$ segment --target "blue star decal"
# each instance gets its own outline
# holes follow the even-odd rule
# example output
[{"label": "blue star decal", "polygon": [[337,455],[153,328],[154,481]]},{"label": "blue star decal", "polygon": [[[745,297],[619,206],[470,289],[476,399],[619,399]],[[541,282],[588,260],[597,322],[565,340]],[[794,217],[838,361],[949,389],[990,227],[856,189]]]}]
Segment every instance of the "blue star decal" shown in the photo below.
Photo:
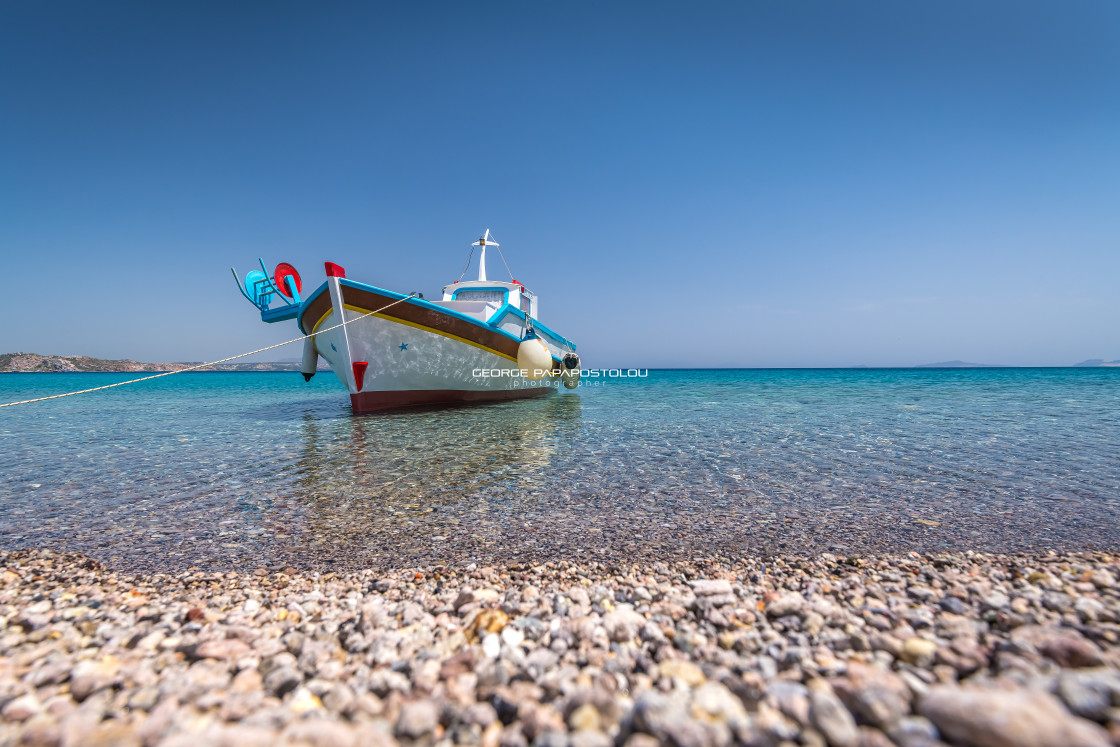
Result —
[{"label": "blue star decal", "polygon": [[402,343],[399,347],[400,350],[403,351],[407,350],[408,346],[407,343]]},{"label": "blue star decal", "polygon": [[331,343],[331,347],[333,351],[337,352],[337,348],[336,348],[334,343]]}]

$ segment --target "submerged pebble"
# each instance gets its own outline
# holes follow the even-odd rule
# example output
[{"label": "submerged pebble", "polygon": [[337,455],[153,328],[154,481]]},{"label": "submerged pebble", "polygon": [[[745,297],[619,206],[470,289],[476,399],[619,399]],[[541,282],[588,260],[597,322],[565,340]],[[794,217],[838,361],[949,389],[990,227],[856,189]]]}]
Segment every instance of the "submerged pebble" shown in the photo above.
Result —
[{"label": "submerged pebble", "polygon": [[[966,370],[652,371],[642,379],[616,379],[547,397],[476,407],[418,409],[356,417],[329,373],[305,383],[296,373],[201,373],[5,411],[5,427],[19,434],[0,454],[0,510],[0,546],[80,551],[122,569],[162,573],[192,568],[340,571],[379,566],[637,559],[643,561],[772,554],[1075,550],[1115,547],[1120,538],[1120,511],[1114,499],[1120,480],[1120,369],[972,369]],[[82,388],[102,374],[23,374],[0,378],[12,401],[43,387]],[[1017,602],[994,595],[986,602],[996,613]],[[1089,604],[1077,612],[1090,621],[1097,611]]]}]

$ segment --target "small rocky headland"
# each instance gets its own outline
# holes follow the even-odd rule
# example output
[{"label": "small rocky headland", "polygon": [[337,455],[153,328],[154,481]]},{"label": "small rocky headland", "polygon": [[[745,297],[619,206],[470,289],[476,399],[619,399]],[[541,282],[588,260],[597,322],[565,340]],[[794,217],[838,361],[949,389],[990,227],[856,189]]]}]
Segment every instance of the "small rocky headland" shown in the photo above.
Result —
[{"label": "small rocky headland", "polygon": [[[166,372],[194,368],[201,371],[299,371],[299,361],[229,363],[199,367],[198,363],[181,362],[177,363],[150,363],[124,359],[109,360],[76,355],[58,356],[16,352],[0,354],[0,373],[99,373]],[[320,360],[320,370],[328,367]]]},{"label": "small rocky headland", "polygon": [[7,745],[437,745],[621,747],[728,745],[843,747],[970,745],[978,747],[1092,746],[1120,743],[1120,559],[1104,554],[830,556],[631,564],[567,563],[353,572],[344,575],[259,570],[142,575],[119,573],[83,555],[25,550],[0,553],[0,743]]}]

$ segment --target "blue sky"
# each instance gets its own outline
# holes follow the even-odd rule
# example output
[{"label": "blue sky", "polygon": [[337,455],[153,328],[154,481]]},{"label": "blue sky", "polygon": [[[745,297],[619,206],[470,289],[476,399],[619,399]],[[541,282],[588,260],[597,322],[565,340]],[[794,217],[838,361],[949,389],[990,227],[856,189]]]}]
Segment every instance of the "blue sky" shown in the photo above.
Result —
[{"label": "blue sky", "polygon": [[[540,294],[542,321],[578,342],[586,365],[676,366],[908,365],[950,359],[1021,365],[1064,365],[1091,357],[1120,358],[1120,8],[1117,2],[856,2],[608,3],[1,3],[0,27],[0,251],[4,280],[0,350],[160,360],[211,360],[295,336],[294,324],[264,326],[234,288],[228,267],[289,261],[316,285],[325,259],[344,265],[353,279],[430,296],[458,275],[472,240],[491,227],[518,278]],[[267,358],[299,356],[297,345]],[[504,275],[494,257],[490,277]]]}]

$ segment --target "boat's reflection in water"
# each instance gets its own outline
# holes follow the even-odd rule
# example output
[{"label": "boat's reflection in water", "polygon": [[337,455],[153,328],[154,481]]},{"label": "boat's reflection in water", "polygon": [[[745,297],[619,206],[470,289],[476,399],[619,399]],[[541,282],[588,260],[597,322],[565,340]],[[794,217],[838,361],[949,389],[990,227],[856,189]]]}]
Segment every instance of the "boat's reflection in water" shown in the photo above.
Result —
[{"label": "boat's reflection in water", "polygon": [[579,395],[562,391],[541,397],[498,404],[408,410],[326,420],[307,418],[302,429],[304,446],[284,514],[289,548],[312,562],[333,559],[351,563],[423,555],[439,556],[439,543],[455,542],[482,545],[527,512],[541,511],[559,483],[565,457],[580,435],[582,412]]}]

